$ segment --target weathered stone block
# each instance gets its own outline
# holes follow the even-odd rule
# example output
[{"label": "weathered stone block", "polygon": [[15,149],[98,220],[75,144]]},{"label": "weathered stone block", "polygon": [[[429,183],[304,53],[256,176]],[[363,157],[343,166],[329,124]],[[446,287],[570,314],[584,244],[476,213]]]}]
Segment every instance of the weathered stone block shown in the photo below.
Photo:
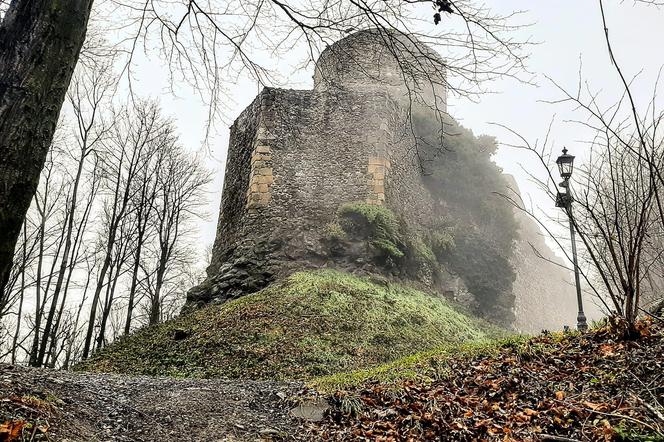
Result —
[{"label": "weathered stone block", "polygon": [[252,164],[258,162],[262,162],[269,161],[272,159],[271,155],[263,154],[254,154],[252,157]]}]

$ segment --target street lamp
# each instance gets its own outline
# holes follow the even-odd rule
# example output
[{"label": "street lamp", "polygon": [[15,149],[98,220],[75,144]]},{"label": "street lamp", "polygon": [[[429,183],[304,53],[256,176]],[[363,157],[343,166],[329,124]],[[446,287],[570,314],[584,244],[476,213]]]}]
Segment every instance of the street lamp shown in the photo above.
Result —
[{"label": "street lamp", "polygon": [[577,254],[575,240],[575,232],[573,220],[572,204],[573,200],[571,193],[569,181],[573,171],[574,156],[567,153],[567,148],[562,149],[563,154],[557,158],[556,162],[558,166],[560,174],[563,179],[560,185],[566,192],[557,192],[556,206],[564,209],[568,216],[573,258],[574,272],[578,306],[577,327],[579,331],[586,331],[588,327],[583,307],[583,303],[580,286],[579,269],[577,259]]}]

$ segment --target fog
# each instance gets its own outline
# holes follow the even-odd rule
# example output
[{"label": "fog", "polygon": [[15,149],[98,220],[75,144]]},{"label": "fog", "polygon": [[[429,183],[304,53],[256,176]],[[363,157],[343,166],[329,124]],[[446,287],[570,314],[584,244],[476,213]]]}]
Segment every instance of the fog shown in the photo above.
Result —
[{"label": "fog", "polygon": [[[509,127],[532,143],[543,140],[551,123],[551,147],[558,152],[564,145],[583,162],[588,136],[587,129],[571,120],[584,120],[587,116],[567,104],[551,104],[547,102],[563,97],[554,82],[572,93],[576,92],[581,77],[583,87],[601,93],[598,100],[605,105],[613,104],[620,97],[621,87],[618,75],[612,67],[606,45],[598,2],[588,1],[534,2],[523,0],[492,1],[490,6],[497,12],[506,14],[516,10],[524,11],[517,22],[529,25],[519,30],[514,38],[527,39],[535,43],[526,50],[531,54],[526,64],[530,73],[522,76],[527,82],[508,78],[482,85],[487,92],[473,100],[451,94],[449,98],[449,113],[477,134],[495,135],[500,142],[515,143],[515,137],[495,123]],[[224,99],[224,112],[211,122],[208,137],[208,106],[187,86],[180,82],[170,83],[162,60],[153,54],[150,58],[138,57],[133,66],[133,88],[143,96],[159,97],[165,111],[176,119],[182,143],[192,150],[200,150],[216,175],[210,189],[207,219],[200,224],[201,247],[208,247],[214,241],[216,221],[222,187],[230,124],[253,99],[262,86],[243,75],[227,87],[228,94]],[[651,100],[658,73],[662,65],[660,42],[664,40],[664,9],[625,2],[615,2],[607,6],[606,13],[610,36],[615,54],[627,78],[632,79],[636,99],[640,106],[646,106]],[[536,193],[526,171],[538,173],[538,163],[527,152],[502,146],[494,160],[507,172],[515,176],[525,198],[551,215],[558,216],[549,200]],[[271,67],[282,76],[276,87],[300,89],[310,88],[312,84],[313,66],[300,67],[307,54],[300,48],[291,52],[288,57],[271,61]]]}]

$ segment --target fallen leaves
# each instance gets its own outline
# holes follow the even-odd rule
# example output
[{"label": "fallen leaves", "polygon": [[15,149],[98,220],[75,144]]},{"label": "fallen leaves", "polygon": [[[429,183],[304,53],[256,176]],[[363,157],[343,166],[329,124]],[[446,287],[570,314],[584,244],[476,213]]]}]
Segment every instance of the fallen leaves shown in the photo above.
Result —
[{"label": "fallen leaves", "polygon": [[23,395],[11,394],[0,398],[0,422],[4,421],[0,426],[0,442],[10,442],[28,440],[32,441],[49,440],[48,433],[50,427],[48,423],[49,419],[58,413],[57,409],[49,400],[40,398],[32,395]]},{"label": "fallen leaves", "polygon": [[23,420],[11,420],[0,424],[0,442],[12,442],[21,440],[24,427],[27,425],[27,422]]},{"label": "fallen leaves", "polygon": [[525,344],[506,344],[496,353],[441,358],[435,365],[445,365],[451,374],[442,380],[428,376],[425,368],[420,369],[417,378],[391,384],[371,380],[354,392],[363,403],[362,412],[355,418],[335,411],[324,421],[312,426],[311,431],[320,440],[439,440],[442,436],[446,440],[539,440],[541,435],[554,435],[562,439],[608,441],[629,439],[637,435],[664,438],[664,423],[654,411],[664,404],[664,341],[661,328],[649,325],[639,341],[622,341],[603,331],[581,335],[555,336],[547,335],[534,338]]}]

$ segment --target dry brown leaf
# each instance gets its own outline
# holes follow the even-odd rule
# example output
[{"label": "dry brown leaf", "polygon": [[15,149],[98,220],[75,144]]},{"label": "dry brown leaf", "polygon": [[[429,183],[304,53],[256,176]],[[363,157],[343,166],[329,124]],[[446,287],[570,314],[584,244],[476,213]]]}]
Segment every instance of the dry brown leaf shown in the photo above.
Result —
[{"label": "dry brown leaf", "polygon": [[23,428],[26,426],[27,422],[22,420],[14,420],[8,421],[0,425],[0,442],[12,442],[20,440]]}]

